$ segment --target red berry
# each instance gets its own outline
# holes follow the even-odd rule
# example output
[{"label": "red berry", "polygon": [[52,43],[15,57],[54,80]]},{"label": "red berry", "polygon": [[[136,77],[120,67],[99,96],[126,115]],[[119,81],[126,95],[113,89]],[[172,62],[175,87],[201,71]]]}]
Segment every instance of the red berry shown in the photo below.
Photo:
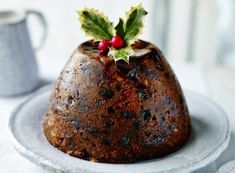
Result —
[{"label": "red berry", "polygon": [[118,36],[114,36],[111,40],[110,42],[112,46],[112,47],[116,48],[120,48],[124,47],[125,43],[123,39],[121,38],[123,37]]},{"label": "red berry", "polygon": [[99,42],[98,49],[99,49],[101,53],[107,53],[109,49],[110,44],[108,40],[103,39],[100,43]]}]

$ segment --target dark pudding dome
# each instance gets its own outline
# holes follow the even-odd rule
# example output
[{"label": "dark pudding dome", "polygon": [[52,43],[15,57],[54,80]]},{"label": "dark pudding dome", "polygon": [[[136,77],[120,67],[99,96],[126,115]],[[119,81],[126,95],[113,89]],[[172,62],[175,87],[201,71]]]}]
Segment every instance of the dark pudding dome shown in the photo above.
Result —
[{"label": "dark pudding dome", "polygon": [[114,59],[100,53],[98,49],[98,43],[91,40],[83,43],[76,50],[68,61],[54,87],[51,98],[48,110],[44,120],[44,132],[49,142],[58,149],[73,156],[83,159],[109,163],[128,163],[136,161],[161,157],[174,152],[187,142],[190,134],[190,123],[189,114],[183,93],[176,77],[174,73],[159,49],[153,44],[140,40],[131,45],[132,49],[137,53],[130,58],[129,63],[121,60],[115,62]]}]

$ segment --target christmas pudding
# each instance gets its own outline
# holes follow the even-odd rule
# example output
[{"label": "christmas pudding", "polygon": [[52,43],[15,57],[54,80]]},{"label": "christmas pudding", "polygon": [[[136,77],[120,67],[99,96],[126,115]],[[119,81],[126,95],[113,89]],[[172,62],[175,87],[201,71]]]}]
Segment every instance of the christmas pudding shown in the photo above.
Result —
[{"label": "christmas pudding", "polygon": [[53,89],[49,106],[44,121],[44,128],[45,136],[52,145],[62,151],[70,155],[83,159],[108,163],[128,163],[148,159],[162,157],[175,151],[184,145],[188,140],[190,133],[190,123],[189,114],[183,93],[174,73],[161,52],[156,46],[148,42],[137,39],[143,27],[143,19],[147,12],[140,6],[134,7],[128,12],[125,20],[120,19],[118,25],[113,28],[113,24],[101,13],[93,9],[85,9],[79,13],[82,29],[94,39],[87,41],[79,45],[68,61],[63,70]]}]

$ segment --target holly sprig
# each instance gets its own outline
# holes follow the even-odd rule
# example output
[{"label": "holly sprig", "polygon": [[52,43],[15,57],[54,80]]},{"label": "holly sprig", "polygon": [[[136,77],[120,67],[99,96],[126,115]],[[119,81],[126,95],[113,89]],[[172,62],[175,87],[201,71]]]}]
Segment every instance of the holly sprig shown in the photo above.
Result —
[{"label": "holly sprig", "polygon": [[139,5],[131,8],[130,11],[126,12],[126,19],[120,18],[118,24],[114,27],[112,22],[102,13],[97,10],[85,8],[84,10],[78,12],[79,18],[81,25],[82,30],[86,33],[86,35],[90,36],[96,41],[100,41],[99,48],[101,53],[105,53],[113,57],[114,61],[123,60],[129,63],[130,57],[134,55],[134,51],[130,46],[137,41],[139,36],[142,32],[144,26],[143,22],[144,18],[148,13],[144,9],[140,3]]}]

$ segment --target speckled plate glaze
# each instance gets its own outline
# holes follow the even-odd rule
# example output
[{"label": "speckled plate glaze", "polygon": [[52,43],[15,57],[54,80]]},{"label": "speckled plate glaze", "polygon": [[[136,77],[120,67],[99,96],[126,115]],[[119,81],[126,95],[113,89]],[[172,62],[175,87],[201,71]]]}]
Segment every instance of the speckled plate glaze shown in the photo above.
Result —
[{"label": "speckled plate glaze", "polygon": [[172,154],[162,158],[129,164],[112,164],[96,163],[72,157],[58,150],[49,144],[44,135],[42,125],[45,112],[48,104],[51,91],[51,85],[40,90],[34,94],[26,101],[19,106],[12,114],[9,121],[9,129],[11,138],[14,145],[18,152],[31,161],[40,166],[51,171],[61,173],[110,173],[155,173],[172,172],[176,173],[189,172],[205,166],[215,160],[226,148],[228,144],[230,136],[230,128],[226,114],[219,108],[219,106],[202,96],[192,92],[185,92],[186,98],[190,113],[191,118],[192,130],[191,137],[188,143],[180,150]]}]

